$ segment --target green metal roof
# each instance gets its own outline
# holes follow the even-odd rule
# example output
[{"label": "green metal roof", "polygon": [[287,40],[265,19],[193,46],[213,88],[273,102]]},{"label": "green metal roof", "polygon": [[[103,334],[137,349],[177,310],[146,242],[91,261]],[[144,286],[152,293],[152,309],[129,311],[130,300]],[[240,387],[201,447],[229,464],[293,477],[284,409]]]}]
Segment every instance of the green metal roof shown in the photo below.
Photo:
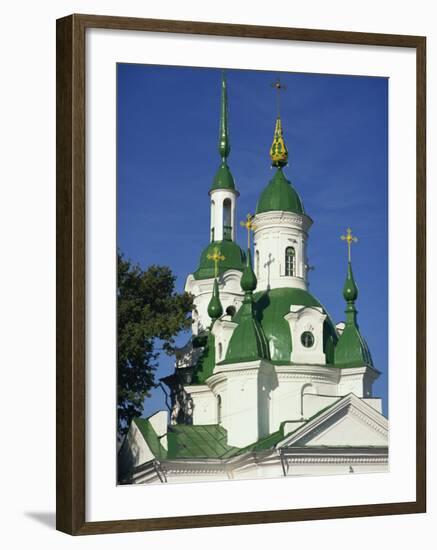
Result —
[{"label": "green metal roof", "polygon": [[365,340],[360,333],[358,325],[346,325],[339,339],[335,349],[335,364],[339,367],[348,367],[361,366],[364,364],[373,366],[373,362],[369,348]]},{"label": "green metal roof", "polygon": [[[226,459],[239,456],[251,452],[262,452],[274,449],[278,443],[298,430],[302,429],[302,425],[284,435],[284,427],[287,421],[282,422],[278,430],[242,448],[231,446],[227,443],[227,430],[219,425],[191,425],[179,424],[170,426],[167,435],[168,451],[163,448],[148,419],[137,419],[135,421],[149,447],[157,459],[162,460],[193,459]],[[324,413],[339,402],[342,398],[338,399],[319,411],[305,421],[305,425]]]},{"label": "green metal roof", "polygon": [[257,205],[256,214],[258,214],[270,211],[284,211],[301,214],[304,214],[304,208],[300,197],[289,181],[285,177],[281,168],[278,168],[274,176],[270,181],[266,188],[262,192]]},{"label": "green metal roof", "polygon": [[215,340],[214,335],[210,332],[208,332],[206,343],[204,350],[202,354],[199,358],[194,368],[194,373],[192,381],[193,384],[203,384],[213,373],[215,365]]},{"label": "green metal roof", "polygon": [[210,425],[190,425],[180,424],[169,426],[167,435],[168,451],[162,446],[148,419],[136,418],[134,421],[156,459],[163,460],[197,458],[222,459],[240,455],[247,452],[273,449],[276,444],[283,439],[283,422],[277,431],[243,448],[227,445],[227,430],[218,424]]},{"label": "green metal roof", "polygon": [[165,459],[167,456],[167,451],[162,445],[148,418],[136,418],[132,421],[135,423],[149,447],[154,456],[159,459]]},{"label": "green metal roof", "polygon": [[219,262],[218,269],[218,274],[220,275],[230,269],[235,269],[243,272],[245,265],[245,255],[241,248],[233,241],[229,240],[225,240],[221,241],[213,241],[202,251],[198,269],[192,274],[196,280],[203,279],[214,278],[215,274],[214,266],[214,262],[207,257],[214,254],[214,249],[218,248],[219,254],[224,256],[225,260]]},{"label": "green metal roof", "polygon": [[219,458],[237,448],[227,445],[227,431],[219,425],[174,425],[169,428],[168,436],[168,459],[179,458]]},{"label": "green metal roof", "polygon": [[210,189],[210,191],[221,189],[234,190],[232,191],[236,191],[234,179],[230,170],[226,162],[224,160],[219,167],[217,171]]}]

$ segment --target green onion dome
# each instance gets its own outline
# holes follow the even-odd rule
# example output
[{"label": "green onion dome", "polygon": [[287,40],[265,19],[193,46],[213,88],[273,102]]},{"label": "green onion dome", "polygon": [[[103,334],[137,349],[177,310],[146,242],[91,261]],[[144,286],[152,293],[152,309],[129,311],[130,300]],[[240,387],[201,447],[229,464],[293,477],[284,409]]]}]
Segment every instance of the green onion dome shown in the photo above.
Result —
[{"label": "green onion dome", "polygon": [[246,255],[246,266],[243,273],[240,283],[242,290],[246,292],[251,292],[255,290],[257,285],[257,279],[253,270],[252,265],[252,261],[251,252],[249,248]]},{"label": "green onion dome", "polygon": [[227,271],[227,270],[234,269],[242,272],[245,267],[245,255],[241,248],[235,242],[228,240],[221,241],[213,241],[202,251],[198,268],[193,275],[196,280],[212,278],[215,276],[214,263],[207,257],[214,254],[214,250],[218,248],[218,253],[226,258],[222,261],[218,262],[218,274],[220,275]]},{"label": "green onion dome", "polygon": [[262,192],[257,205],[256,214],[272,211],[283,211],[301,214],[304,214],[304,209],[302,201],[296,190],[295,190],[290,182],[285,177],[281,168],[278,168],[274,176],[270,181],[266,188]]},{"label": "green onion dome", "polygon": [[351,262],[348,262],[348,268],[347,275],[343,289],[343,293],[344,299],[348,302],[352,301],[352,302],[356,300],[358,296],[358,288],[355,282],[353,275],[352,269]]}]

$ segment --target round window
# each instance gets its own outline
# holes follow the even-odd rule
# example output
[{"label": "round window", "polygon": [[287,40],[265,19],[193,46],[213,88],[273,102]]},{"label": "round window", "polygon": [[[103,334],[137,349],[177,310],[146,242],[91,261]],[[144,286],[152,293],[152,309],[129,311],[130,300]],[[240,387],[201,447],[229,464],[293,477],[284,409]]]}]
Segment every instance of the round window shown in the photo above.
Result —
[{"label": "round window", "polygon": [[309,348],[313,346],[314,344],[314,337],[312,333],[308,331],[306,331],[302,333],[301,338],[302,345],[307,348]]}]

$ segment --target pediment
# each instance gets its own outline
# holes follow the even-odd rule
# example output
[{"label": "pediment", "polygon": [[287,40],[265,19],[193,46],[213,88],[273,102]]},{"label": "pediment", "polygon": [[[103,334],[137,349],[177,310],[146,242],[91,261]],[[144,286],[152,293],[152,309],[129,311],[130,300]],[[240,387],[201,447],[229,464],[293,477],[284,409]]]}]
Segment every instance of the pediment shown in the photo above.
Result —
[{"label": "pediment", "polygon": [[388,423],[386,418],[353,394],[349,394],[309,421],[292,433],[281,442],[278,447],[339,447],[388,446]]}]

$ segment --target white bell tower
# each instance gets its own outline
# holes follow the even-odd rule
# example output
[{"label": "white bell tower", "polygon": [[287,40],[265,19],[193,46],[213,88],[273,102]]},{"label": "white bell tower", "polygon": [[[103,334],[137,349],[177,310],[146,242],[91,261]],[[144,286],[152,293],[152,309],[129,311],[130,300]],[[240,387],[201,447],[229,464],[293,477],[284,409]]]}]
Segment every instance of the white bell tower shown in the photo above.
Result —
[{"label": "white bell tower", "polygon": [[221,157],[221,163],[215,177],[209,193],[211,202],[210,241],[217,241],[228,240],[235,241],[236,235],[235,219],[236,217],[236,200],[239,194],[235,187],[235,183],[231,172],[227,164],[227,158],[230,152],[230,145],[228,125],[228,110],[226,80],[222,73],[221,103],[220,124],[218,150]]}]

